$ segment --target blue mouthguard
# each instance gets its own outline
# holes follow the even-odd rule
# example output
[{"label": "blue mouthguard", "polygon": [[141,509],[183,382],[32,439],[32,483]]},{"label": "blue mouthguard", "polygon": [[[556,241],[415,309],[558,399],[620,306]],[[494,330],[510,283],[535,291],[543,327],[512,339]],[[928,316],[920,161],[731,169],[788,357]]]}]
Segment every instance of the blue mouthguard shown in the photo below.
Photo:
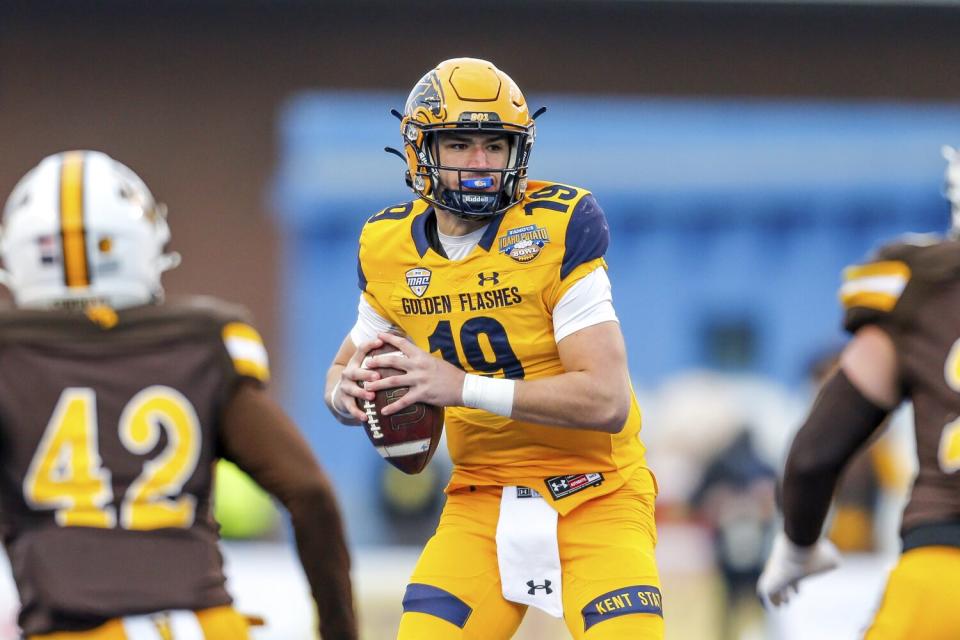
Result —
[{"label": "blue mouthguard", "polygon": [[481,189],[485,189],[493,186],[494,181],[493,177],[485,177],[481,178],[462,179],[461,183],[463,188],[478,190]]}]

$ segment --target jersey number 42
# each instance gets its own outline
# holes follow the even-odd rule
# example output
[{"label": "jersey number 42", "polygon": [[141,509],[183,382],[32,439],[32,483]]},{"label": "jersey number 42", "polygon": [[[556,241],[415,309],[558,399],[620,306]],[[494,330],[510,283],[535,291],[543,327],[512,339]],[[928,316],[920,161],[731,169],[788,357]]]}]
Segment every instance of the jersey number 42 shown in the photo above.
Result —
[{"label": "jersey number 42", "polygon": [[[142,455],[151,452],[159,441],[162,429],[166,432],[166,446],[156,457],[144,463],[142,471],[126,490],[119,508],[119,526],[132,530],[189,527],[194,522],[196,499],[193,495],[181,495],[182,486],[192,475],[198,463],[201,440],[200,422],[190,401],[174,388],[156,385],[141,390],[125,405],[118,424],[120,441],[133,454]],[[61,526],[112,528],[118,526],[110,470],[103,465],[98,445],[98,426],[95,391],[91,388],[75,387],[63,390],[32,459],[23,483],[23,495],[28,505],[37,510],[54,510],[56,522]]]}]

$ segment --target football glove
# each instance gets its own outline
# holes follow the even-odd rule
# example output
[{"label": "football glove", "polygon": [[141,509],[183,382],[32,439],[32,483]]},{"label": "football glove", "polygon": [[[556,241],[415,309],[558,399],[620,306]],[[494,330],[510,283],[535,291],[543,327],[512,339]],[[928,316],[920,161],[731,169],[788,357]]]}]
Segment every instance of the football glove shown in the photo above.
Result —
[{"label": "football glove", "polygon": [[840,555],[836,548],[830,541],[822,539],[810,546],[804,547],[798,546],[789,540],[782,531],[773,542],[772,550],[757,584],[757,592],[763,601],[778,606],[789,601],[790,595],[798,593],[798,583],[803,578],[832,570],[839,565]]}]

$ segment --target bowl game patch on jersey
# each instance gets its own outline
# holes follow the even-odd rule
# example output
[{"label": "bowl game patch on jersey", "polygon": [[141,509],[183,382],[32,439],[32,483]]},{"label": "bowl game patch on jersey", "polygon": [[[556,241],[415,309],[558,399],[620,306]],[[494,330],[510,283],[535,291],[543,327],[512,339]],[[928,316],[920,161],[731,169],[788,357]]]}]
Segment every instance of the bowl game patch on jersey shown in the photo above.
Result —
[{"label": "bowl game patch on jersey", "polygon": [[526,226],[507,230],[506,234],[497,239],[497,245],[500,253],[504,253],[518,262],[524,263],[532,261],[538,256],[545,245],[550,242],[548,230],[533,224]]}]

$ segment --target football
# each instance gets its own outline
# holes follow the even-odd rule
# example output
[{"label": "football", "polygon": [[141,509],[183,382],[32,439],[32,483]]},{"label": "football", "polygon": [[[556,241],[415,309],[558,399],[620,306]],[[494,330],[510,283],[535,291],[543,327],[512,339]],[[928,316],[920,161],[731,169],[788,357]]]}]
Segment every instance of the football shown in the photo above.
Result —
[{"label": "football", "polygon": [[[408,474],[417,474],[424,469],[437,448],[442,432],[444,420],[444,408],[417,402],[397,414],[382,416],[382,409],[406,394],[409,387],[398,387],[377,391],[373,401],[357,400],[357,406],[368,416],[363,425],[365,432],[378,453],[395,467]],[[399,351],[394,346],[387,344],[371,351],[368,355],[372,356]],[[378,368],[382,378],[403,374],[400,370],[389,368]]]}]

